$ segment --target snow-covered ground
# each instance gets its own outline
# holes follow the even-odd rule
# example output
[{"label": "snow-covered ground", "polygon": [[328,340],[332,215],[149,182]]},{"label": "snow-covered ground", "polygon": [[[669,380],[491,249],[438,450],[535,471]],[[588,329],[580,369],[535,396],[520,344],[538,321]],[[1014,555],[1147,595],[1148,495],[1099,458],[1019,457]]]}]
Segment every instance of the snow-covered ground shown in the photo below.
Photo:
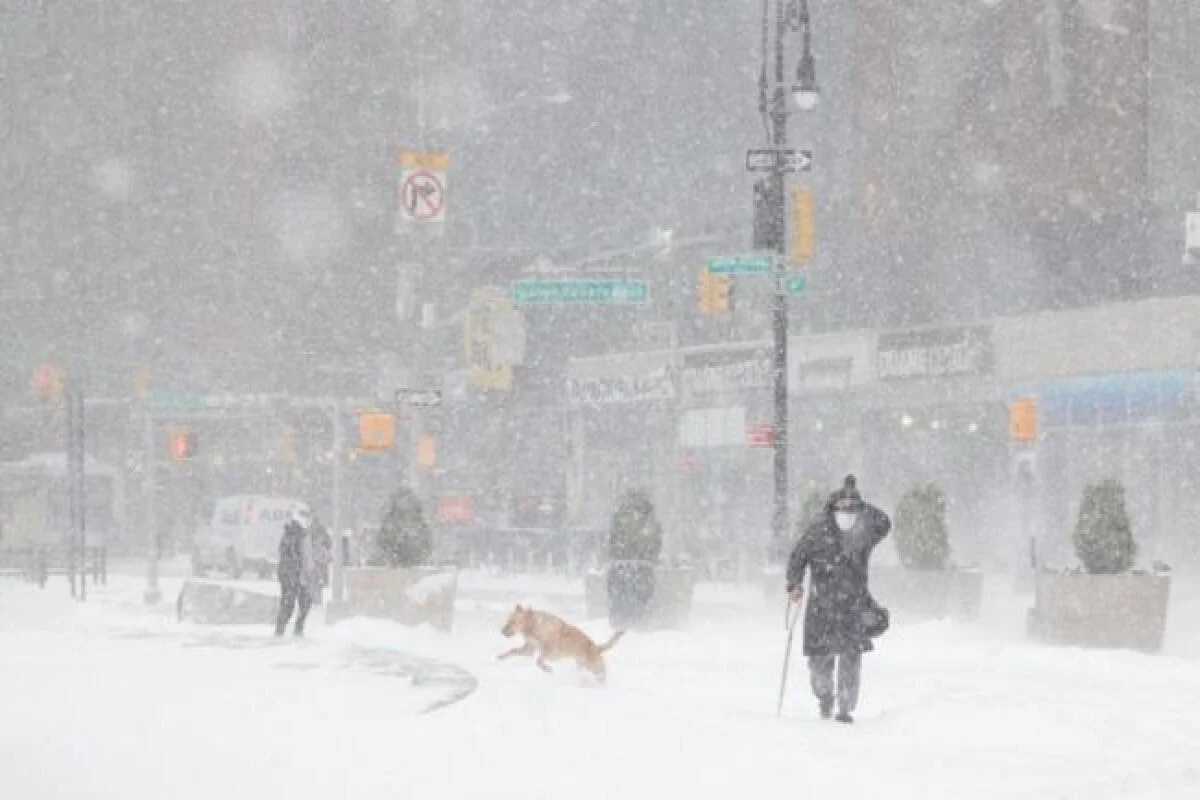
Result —
[{"label": "snow-covered ground", "polygon": [[[628,635],[609,656],[610,685],[598,689],[564,665],[547,677],[526,660],[495,661],[508,643],[497,631],[509,602],[528,598],[573,614],[578,590],[565,580],[464,575],[455,633],[447,635],[360,619],[325,627],[317,612],[307,641],[275,643],[267,630],[179,625],[169,602],[151,611],[141,605],[141,578],[116,575],[81,605],[69,599],[61,577],[41,590],[10,580],[0,581],[0,798],[124,800],[379,798],[774,798],[808,796],[915,798],[1200,798],[1200,633],[1194,633],[1200,596],[1185,585],[1175,589],[1167,650],[1160,656],[1041,647],[1023,641],[1023,602],[1001,581],[989,585],[984,618],[975,626],[934,623],[895,627],[867,659],[858,725],[849,727],[816,720],[798,644],[783,719],[774,717],[784,636],[781,608],[767,606],[753,589],[700,587],[695,623],[688,631]],[[421,714],[454,688],[418,677],[413,656],[461,665],[479,684],[459,702]],[[180,579],[165,577],[165,595],[172,599]],[[598,637],[609,631],[599,623],[583,626]]]}]

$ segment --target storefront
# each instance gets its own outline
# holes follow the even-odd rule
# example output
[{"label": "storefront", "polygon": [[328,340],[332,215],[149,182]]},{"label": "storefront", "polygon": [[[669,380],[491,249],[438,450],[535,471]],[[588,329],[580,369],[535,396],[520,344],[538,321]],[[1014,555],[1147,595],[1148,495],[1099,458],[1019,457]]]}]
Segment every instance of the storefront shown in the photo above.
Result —
[{"label": "storefront", "polygon": [[1001,369],[1006,378],[1008,398],[1034,398],[1038,406],[1039,437],[1032,451],[1039,505],[1037,536],[1039,555],[1045,563],[1071,564],[1074,560],[1070,539],[1084,486],[1105,479],[1118,479],[1125,485],[1127,505],[1142,564],[1158,560],[1177,568],[1200,569],[1200,411],[1200,357],[1200,297],[1176,297],[998,320],[996,325]]},{"label": "storefront", "polygon": [[1007,534],[1011,526],[1012,491],[1008,481],[1007,413],[1003,391],[995,373],[995,347],[990,325],[931,327],[878,333],[875,345],[876,380],[864,391],[862,436],[864,459],[862,486],[886,508],[893,508],[907,490],[930,482],[945,492],[953,559],[963,565],[1004,557],[1013,550]]},{"label": "storefront", "polygon": [[646,488],[660,508],[671,500],[670,476],[677,467],[672,461],[677,394],[669,352],[646,352],[572,360],[568,363],[564,394],[567,422],[567,443],[566,518],[568,527],[579,529],[605,529],[622,490],[635,486]]},{"label": "storefront", "polygon": [[[955,561],[1013,569],[1028,564],[1031,536],[1043,563],[1073,564],[1070,536],[1084,485],[1107,477],[1122,480],[1142,560],[1200,566],[1200,381],[1200,298],[1175,298],[994,320],[990,323],[791,338],[789,347],[791,517],[794,521],[808,489],[831,490],[847,472],[855,472],[868,499],[891,510],[907,489],[933,482],[946,493]],[[772,353],[770,342],[745,342],[669,351],[572,361],[568,395],[571,420],[573,514],[591,525],[604,525],[621,486],[648,485],[683,546],[698,553],[758,553],[768,540],[773,500],[771,424],[773,420]],[[1011,439],[1010,406],[1018,398],[1036,403],[1037,434],[1031,443]],[[1028,485],[1017,477],[1024,468],[1029,470]]]}]

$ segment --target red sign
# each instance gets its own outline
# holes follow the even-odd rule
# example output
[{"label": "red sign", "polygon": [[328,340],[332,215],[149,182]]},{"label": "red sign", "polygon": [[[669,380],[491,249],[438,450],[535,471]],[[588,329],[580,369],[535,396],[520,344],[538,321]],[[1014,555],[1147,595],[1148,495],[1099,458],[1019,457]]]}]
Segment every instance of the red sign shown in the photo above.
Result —
[{"label": "red sign", "polygon": [[752,448],[774,448],[774,426],[768,422],[748,425],[746,429],[746,436],[747,444]]},{"label": "red sign", "polygon": [[437,510],[437,519],[440,524],[464,524],[473,522],[475,518],[471,496],[444,496],[439,499]]}]

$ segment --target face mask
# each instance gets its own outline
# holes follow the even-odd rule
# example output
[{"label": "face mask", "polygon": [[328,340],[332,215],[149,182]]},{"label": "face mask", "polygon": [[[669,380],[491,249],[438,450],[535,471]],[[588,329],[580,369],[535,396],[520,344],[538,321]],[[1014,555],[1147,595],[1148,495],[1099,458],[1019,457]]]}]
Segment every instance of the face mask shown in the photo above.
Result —
[{"label": "face mask", "polygon": [[840,511],[834,513],[835,522],[839,529],[843,532],[850,530],[855,523],[857,516],[856,512]]}]

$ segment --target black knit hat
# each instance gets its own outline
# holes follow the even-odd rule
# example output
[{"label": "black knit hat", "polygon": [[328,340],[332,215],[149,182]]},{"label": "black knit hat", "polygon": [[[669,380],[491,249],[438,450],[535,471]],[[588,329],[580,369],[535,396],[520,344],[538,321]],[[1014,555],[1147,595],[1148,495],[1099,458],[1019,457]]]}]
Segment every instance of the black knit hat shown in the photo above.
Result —
[{"label": "black knit hat", "polygon": [[829,507],[834,508],[840,505],[845,505],[848,500],[851,508],[856,510],[862,506],[863,501],[856,485],[856,479],[854,475],[850,474],[845,477],[843,485],[840,489],[832,493],[829,500]]}]

